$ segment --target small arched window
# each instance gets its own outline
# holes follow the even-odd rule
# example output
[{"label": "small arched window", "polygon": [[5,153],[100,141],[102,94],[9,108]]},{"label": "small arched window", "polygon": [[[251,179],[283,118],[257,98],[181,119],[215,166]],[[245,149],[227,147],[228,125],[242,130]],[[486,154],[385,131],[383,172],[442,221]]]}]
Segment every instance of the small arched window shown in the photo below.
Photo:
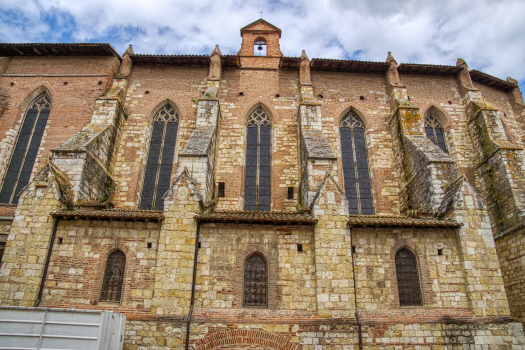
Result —
[{"label": "small arched window", "polygon": [[395,258],[396,269],[400,306],[422,306],[422,299],[418,267],[416,257],[408,248],[403,248],[397,252]]},{"label": "small arched window", "polygon": [[150,144],[140,204],[140,209],[149,210],[164,210],[164,204],[162,197],[168,190],[169,188],[173,165],[178,125],[178,117],[174,108],[168,104],[159,110],[156,114],[153,120],[153,127]]},{"label": "small arched window", "polygon": [[45,93],[40,95],[31,102],[25,114],[24,120],[18,136],[4,180],[0,193],[0,203],[9,204],[17,204],[19,199],[19,193],[29,182],[34,164],[47,122],[50,113],[51,103],[49,96]]},{"label": "small arched window", "polygon": [[443,128],[439,122],[431,112],[427,117],[425,121],[425,130],[427,137],[443,151],[443,152],[448,153],[445,142],[444,137],[444,133]]},{"label": "small arched window", "polygon": [[245,197],[244,210],[270,211],[271,207],[271,122],[266,112],[259,106],[250,116],[247,123],[247,147],[246,162],[245,185]]},{"label": "small arched window", "polygon": [[345,191],[346,197],[349,203],[349,214],[371,215],[374,213],[370,182],[364,127],[364,123],[354,113],[350,112],[342,119],[340,125],[341,145]]},{"label": "small arched window", "polygon": [[120,302],[122,289],[125,266],[126,259],[124,253],[119,250],[116,250],[108,256],[106,264],[101,294],[100,301]]},{"label": "small arched window", "polygon": [[267,47],[265,39],[259,38],[255,41],[254,46],[254,55],[257,56],[266,56],[267,54]]},{"label": "small arched window", "polygon": [[245,265],[244,276],[244,306],[267,307],[267,277],[267,263],[264,257],[260,254],[256,253],[248,258]]}]

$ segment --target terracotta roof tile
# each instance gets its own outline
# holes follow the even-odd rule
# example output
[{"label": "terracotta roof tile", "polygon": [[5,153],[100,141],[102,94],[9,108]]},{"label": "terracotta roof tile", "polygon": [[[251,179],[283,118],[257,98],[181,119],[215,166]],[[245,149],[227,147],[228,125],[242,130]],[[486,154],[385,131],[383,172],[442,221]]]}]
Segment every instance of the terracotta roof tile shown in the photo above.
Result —
[{"label": "terracotta roof tile", "polygon": [[486,85],[491,86],[497,89],[507,92],[517,87],[517,85],[499,78],[490,75],[477,70],[470,70],[470,75],[472,80]]},{"label": "terracotta roof tile", "polygon": [[447,220],[440,220],[428,218],[416,218],[402,217],[380,216],[349,215],[349,226],[397,226],[430,227],[446,227],[459,228],[464,224],[453,221]]},{"label": "terracotta roof tile", "polygon": [[208,213],[197,215],[195,219],[202,222],[221,222],[244,223],[261,223],[284,224],[299,224],[303,223],[308,224],[313,224],[317,222],[317,219],[307,214],[302,214],[294,212],[262,211],[217,211],[219,212]]},{"label": "terracotta roof tile", "polygon": [[433,75],[457,75],[462,69],[461,67],[444,65],[422,64],[405,63],[401,63],[398,67],[398,72],[402,74],[410,74]]},{"label": "terracotta roof tile", "polygon": [[143,210],[124,209],[116,208],[118,209],[96,210],[84,210],[62,211],[51,212],[52,217],[60,217],[66,219],[103,219],[127,221],[160,221],[164,219],[164,215],[163,211]]}]

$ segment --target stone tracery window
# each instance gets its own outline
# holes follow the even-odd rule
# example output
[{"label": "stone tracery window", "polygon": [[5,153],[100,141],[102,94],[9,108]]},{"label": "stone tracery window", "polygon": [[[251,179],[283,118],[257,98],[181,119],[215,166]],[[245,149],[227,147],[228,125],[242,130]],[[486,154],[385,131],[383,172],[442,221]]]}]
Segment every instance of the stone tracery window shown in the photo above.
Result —
[{"label": "stone tracery window", "polygon": [[267,263],[264,257],[260,254],[256,253],[248,258],[245,265],[244,276],[244,306],[266,307],[267,305],[268,278],[267,271]]},{"label": "stone tracery window", "polygon": [[349,214],[370,215],[374,214],[367,155],[364,124],[360,118],[350,111],[340,122],[341,147],[345,190],[345,194],[349,204]]},{"label": "stone tracery window", "polygon": [[122,290],[124,273],[126,260],[124,253],[120,250],[116,250],[108,256],[106,264],[101,294],[100,301],[120,302]]},{"label": "stone tracery window", "polygon": [[162,197],[169,188],[173,165],[178,125],[179,120],[176,111],[171,105],[167,104],[157,112],[153,120],[153,127],[144,179],[140,204],[140,209],[149,210],[164,210],[164,204]]},{"label": "stone tracery window", "polygon": [[269,211],[271,208],[271,122],[266,112],[260,106],[249,116],[247,124],[247,145],[246,162],[245,185],[245,195],[244,210],[250,210]]},{"label": "stone tracery window", "polygon": [[422,299],[417,260],[415,255],[407,248],[403,248],[396,253],[395,259],[397,280],[399,296],[400,306],[422,306]]},{"label": "stone tracery window", "polygon": [[51,105],[51,101],[48,95],[44,93],[36,98],[30,103],[25,115],[9,164],[0,193],[0,203],[9,204],[17,204],[19,199],[19,193],[29,182],[33,168],[50,112]]},{"label": "stone tracery window", "polygon": [[443,152],[448,153],[445,142],[444,137],[444,133],[443,128],[439,122],[433,114],[429,114],[425,121],[425,130],[427,137],[443,151]]}]

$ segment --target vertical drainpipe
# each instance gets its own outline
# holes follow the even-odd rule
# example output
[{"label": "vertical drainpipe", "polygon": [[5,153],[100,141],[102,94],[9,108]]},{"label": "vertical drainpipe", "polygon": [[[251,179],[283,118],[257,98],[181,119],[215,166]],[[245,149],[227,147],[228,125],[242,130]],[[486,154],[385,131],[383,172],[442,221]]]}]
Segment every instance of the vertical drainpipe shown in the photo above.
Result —
[{"label": "vertical drainpipe", "polygon": [[198,246],[200,234],[200,227],[201,223],[199,220],[197,223],[197,227],[195,245],[194,261],[193,272],[192,286],[190,304],[190,308],[189,313],[187,319],[186,336],[185,349],[188,350],[189,348],[189,343],[190,327],[193,309],[194,307],[195,292],[196,280],[197,270],[198,250]]},{"label": "vertical drainpipe", "polygon": [[51,256],[58,225],[59,223],[62,219],[61,217],[57,217],[54,224],[53,231],[45,263],[45,265],[41,282],[37,299],[33,307],[37,307],[39,304],[42,298],[43,291],[48,270]]},{"label": "vertical drainpipe", "polygon": [[355,268],[353,247],[353,242],[351,228],[350,229],[350,243],[351,247],[352,267],[353,276],[354,290],[355,314],[357,323],[358,331],[359,345],[359,349],[362,350],[363,346],[362,339],[362,335],[361,324],[358,311],[357,296],[356,282],[355,273]]}]

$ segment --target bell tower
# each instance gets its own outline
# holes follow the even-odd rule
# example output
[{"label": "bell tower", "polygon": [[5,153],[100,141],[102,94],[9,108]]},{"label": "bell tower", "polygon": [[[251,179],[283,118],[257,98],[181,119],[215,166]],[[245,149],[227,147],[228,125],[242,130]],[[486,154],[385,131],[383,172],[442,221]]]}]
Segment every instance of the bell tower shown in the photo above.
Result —
[{"label": "bell tower", "polygon": [[[280,59],[283,55],[280,49],[279,41],[281,37],[281,30],[263,19],[259,19],[241,29],[242,44],[241,48],[237,54],[241,59],[243,66],[253,66],[255,67],[260,65],[264,66],[273,65],[273,61]],[[261,55],[257,50],[264,49],[266,46],[266,55]],[[255,60],[249,58],[251,58],[258,58]]]}]

